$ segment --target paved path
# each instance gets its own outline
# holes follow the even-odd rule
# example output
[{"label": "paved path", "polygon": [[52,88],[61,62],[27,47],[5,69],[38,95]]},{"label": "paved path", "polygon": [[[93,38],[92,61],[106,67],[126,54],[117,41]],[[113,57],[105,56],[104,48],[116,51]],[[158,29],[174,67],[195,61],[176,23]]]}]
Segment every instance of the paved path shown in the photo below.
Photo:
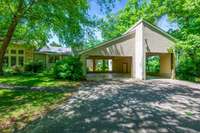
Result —
[{"label": "paved path", "polygon": [[168,133],[166,132],[175,133],[195,133],[200,132],[200,88],[191,88],[187,86],[183,86],[169,82],[158,80],[151,80],[147,81],[131,81],[127,82],[123,81],[106,81],[90,82],[84,83],[78,92],[70,99],[56,110],[50,113],[46,116],[32,123],[19,132],[30,133]]}]

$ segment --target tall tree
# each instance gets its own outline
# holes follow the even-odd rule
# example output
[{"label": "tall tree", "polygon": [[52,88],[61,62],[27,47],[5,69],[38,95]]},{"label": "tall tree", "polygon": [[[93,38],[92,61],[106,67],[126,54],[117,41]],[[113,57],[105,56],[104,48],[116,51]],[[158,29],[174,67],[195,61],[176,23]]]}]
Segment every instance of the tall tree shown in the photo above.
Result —
[{"label": "tall tree", "polygon": [[177,72],[177,76],[181,79],[191,80],[195,81],[199,80],[200,76],[200,1],[198,0],[182,0],[180,1],[173,0],[169,1],[166,1],[165,5],[168,7],[166,11],[168,15],[171,20],[177,22],[179,29],[171,32],[172,36],[173,35],[180,40],[177,44],[175,49],[177,57],[177,69],[176,67]]},{"label": "tall tree", "polygon": [[102,31],[103,38],[107,40],[112,38],[118,36],[127,30],[131,26],[140,19],[143,18],[151,22],[152,23],[156,23],[159,19],[165,12],[165,8],[163,0],[128,0],[126,5],[124,9],[120,10],[117,14],[110,14],[105,18],[102,19],[100,23],[100,28]]},{"label": "tall tree", "polygon": [[200,1],[198,0],[183,0],[179,1],[175,0],[166,0],[165,5],[167,8],[166,7],[166,12],[168,15],[171,21],[175,21],[178,25],[179,29],[175,31],[172,31],[175,36],[180,39],[183,40],[187,38],[188,34],[191,34],[200,35]]},{"label": "tall tree", "polygon": [[[88,27],[93,26],[93,22],[88,14],[89,4],[89,0],[0,0],[0,40],[1,38],[0,47],[0,73],[2,74],[3,59],[8,46],[14,40],[22,40],[28,43],[33,43],[40,44],[44,45],[45,43],[51,35],[52,32],[59,37],[60,41],[64,43],[73,47],[77,47],[77,45],[83,44],[84,37],[86,33]],[[108,7],[114,0],[108,0],[110,1],[105,0],[102,2],[98,0],[96,1],[102,5],[102,6],[107,4]]]}]

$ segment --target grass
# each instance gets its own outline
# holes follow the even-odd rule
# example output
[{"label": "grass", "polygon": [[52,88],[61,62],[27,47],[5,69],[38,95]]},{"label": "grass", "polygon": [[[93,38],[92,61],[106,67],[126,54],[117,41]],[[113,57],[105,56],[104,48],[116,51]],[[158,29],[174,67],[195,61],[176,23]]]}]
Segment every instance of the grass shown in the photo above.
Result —
[{"label": "grass", "polygon": [[0,84],[14,85],[13,86],[13,88],[15,88],[14,86],[40,87],[44,87],[48,89],[54,88],[56,89],[61,87],[65,89],[66,91],[58,93],[59,92],[54,91],[50,92],[46,91],[25,90],[15,89],[10,89],[0,88],[0,132],[13,132],[13,129],[20,129],[27,125],[29,122],[33,121],[41,116],[45,115],[45,114],[54,109],[72,95],[73,92],[77,90],[76,88],[79,86],[79,82],[68,81],[64,80],[56,80],[51,76],[50,75],[38,74],[32,75],[34,74],[30,75],[10,75],[0,76]]},{"label": "grass", "polygon": [[70,93],[52,93],[48,92],[28,91],[20,91],[4,89],[0,89],[0,131],[5,132],[11,132],[11,131],[14,127],[18,129],[22,128],[23,127],[28,123],[47,113],[49,111],[53,109],[65,100],[72,94]]},{"label": "grass", "polygon": [[49,87],[53,88],[60,87],[67,87],[73,88],[71,87],[76,87],[80,84],[77,82],[62,80],[55,80],[51,75],[37,74],[32,74],[30,75],[10,75],[0,76],[0,84],[5,84],[19,86],[26,86],[33,87],[31,86],[40,87]]}]

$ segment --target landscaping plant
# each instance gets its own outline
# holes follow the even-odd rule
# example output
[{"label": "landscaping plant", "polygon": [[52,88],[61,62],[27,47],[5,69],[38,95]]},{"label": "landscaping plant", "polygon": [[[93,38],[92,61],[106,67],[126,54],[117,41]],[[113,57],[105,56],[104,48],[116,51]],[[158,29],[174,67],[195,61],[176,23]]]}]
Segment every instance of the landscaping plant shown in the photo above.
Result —
[{"label": "landscaping plant", "polygon": [[40,62],[32,61],[34,62],[30,62],[25,65],[25,70],[26,72],[30,72],[37,73],[42,71],[44,67],[43,63],[41,62]]},{"label": "landscaping plant", "polygon": [[54,74],[56,79],[64,79],[71,80],[75,81],[83,79],[83,72],[81,68],[82,68],[82,64],[79,57],[69,56],[71,57],[68,57],[62,60],[57,62],[54,67]]}]

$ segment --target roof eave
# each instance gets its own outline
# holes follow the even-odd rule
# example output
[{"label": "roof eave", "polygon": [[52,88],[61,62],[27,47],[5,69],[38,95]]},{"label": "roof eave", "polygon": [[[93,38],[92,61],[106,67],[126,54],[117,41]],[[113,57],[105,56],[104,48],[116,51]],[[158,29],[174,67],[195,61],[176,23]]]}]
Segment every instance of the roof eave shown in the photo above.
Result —
[{"label": "roof eave", "polygon": [[96,45],[96,46],[85,50],[79,53],[79,55],[84,55],[86,53],[91,51],[92,50],[105,46],[113,42],[121,39],[127,36],[132,34],[132,32],[129,33],[125,34],[124,34],[120,36],[105,42],[101,43],[98,45]]}]

